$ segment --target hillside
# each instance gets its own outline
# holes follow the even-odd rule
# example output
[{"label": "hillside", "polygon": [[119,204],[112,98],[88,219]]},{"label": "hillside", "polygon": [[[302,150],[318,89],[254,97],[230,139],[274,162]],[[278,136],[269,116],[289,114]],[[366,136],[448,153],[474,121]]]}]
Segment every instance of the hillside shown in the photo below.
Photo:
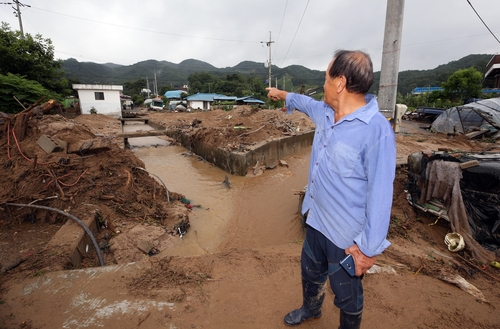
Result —
[{"label": "hillside", "polygon": [[[250,61],[244,61],[233,67],[217,68],[208,63],[194,59],[187,59],[178,64],[166,61],[148,60],[125,66],[110,63],[100,64],[89,62],[79,62],[74,59],[63,60],[62,68],[66,73],[66,78],[83,83],[122,84],[142,78],[148,77],[151,82],[155,74],[159,86],[168,85],[181,86],[187,83],[189,75],[196,72],[209,72],[223,77],[227,74],[238,73],[247,76],[256,76],[266,80],[268,75],[268,69],[261,63]],[[410,70],[400,72],[399,76],[398,91],[404,95],[408,93],[414,88],[420,86],[438,86],[447,79],[454,72],[459,69],[474,67],[484,74],[486,66],[492,55],[488,54],[472,54],[457,60],[439,66],[431,70]],[[277,79],[281,89],[282,80],[286,75],[287,87],[291,83],[295,90],[302,85],[315,86],[322,86],[324,79],[324,71],[312,70],[300,65],[293,65],[282,68],[272,65],[273,79]],[[375,72],[375,82],[371,90],[372,93],[377,91],[379,86],[380,72]]]}]

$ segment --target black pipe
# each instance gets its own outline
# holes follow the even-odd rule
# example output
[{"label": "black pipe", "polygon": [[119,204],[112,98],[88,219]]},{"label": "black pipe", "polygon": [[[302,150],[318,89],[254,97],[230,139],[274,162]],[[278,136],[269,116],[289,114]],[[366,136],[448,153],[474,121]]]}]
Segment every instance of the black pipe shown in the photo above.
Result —
[{"label": "black pipe", "polygon": [[24,207],[28,207],[54,211],[70,218],[77,222],[85,231],[89,236],[93,244],[97,254],[99,260],[100,266],[105,266],[104,262],[103,257],[98,244],[90,229],[87,227],[85,223],[76,217],[72,215],[58,209],[53,208],[44,206],[25,204],[6,203],[5,205],[10,206]]}]

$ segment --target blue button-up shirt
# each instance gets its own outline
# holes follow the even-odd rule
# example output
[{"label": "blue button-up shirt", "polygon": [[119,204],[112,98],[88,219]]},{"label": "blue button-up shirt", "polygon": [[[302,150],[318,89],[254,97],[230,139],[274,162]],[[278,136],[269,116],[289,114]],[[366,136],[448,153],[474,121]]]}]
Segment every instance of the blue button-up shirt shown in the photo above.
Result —
[{"label": "blue button-up shirt", "polygon": [[288,113],[292,112],[294,108],[308,115],[316,125],[310,162],[308,185],[302,208],[302,214],[308,211],[307,224],[319,231],[337,246],[344,249],[356,244],[363,253],[370,257],[379,254],[391,244],[386,238],[390,221],[396,160],[396,149],[394,133],[387,119],[380,113],[375,96],[369,94],[365,97],[367,104],[335,123],[334,110],[326,104],[303,95],[288,93],[286,99]]}]

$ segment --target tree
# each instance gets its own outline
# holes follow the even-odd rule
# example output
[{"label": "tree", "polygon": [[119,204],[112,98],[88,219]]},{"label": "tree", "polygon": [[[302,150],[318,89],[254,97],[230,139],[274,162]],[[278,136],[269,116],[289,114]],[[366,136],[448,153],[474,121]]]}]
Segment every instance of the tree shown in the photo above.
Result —
[{"label": "tree", "polygon": [[132,96],[141,94],[141,90],[145,88],[146,84],[146,80],[145,78],[141,78],[139,79],[125,82],[123,85],[123,94]]},{"label": "tree", "polygon": [[10,26],[3,21],[0,30],[0,74],[6,75],[9,73],[14,74],[39,83],[48,90],[63,94],[69,94],[70,92],[67,81],[63,77],[65,72],[61,70],[62,61],[58,60],[54,60],[54,48],[50,39],[44,39],[39,33],[34,37],[29,34],[21,35],[20,31],[11,31]]},{"label": "tree", "polygon": [[0,74],[0,112],[15,113],[22,111],[23,107],[12,97],[15,96],[19,102],[23,104],[26,107],[34,103],[44,97],[48,99],[52,98],[60,101],[59,96],[43,87],[40,83],[32,80],[28,80],[13,74],[9,73],[5,75]]},{"label": "tree", "polygon": [[206,72],[198,72],[191,74],[188,78],[189,85],[191,86],[191,93],[196,93],[198,92],[203,93],[210,92],[214,92],[214,89],[210,88],[214,85],[215,81],[220,80],[215,76]]},{"label": "tree", "polygon": [[449,77],[447,81],[442,83],[442,87],[444,88],[446,94],[451,96],[456,94],[461,101],[470,98],[478,98],[481,94],[482,87],[481,82],[483,77],[481,73],[475,68],[472,67],[467,69],[462,69],[455,72]]}]

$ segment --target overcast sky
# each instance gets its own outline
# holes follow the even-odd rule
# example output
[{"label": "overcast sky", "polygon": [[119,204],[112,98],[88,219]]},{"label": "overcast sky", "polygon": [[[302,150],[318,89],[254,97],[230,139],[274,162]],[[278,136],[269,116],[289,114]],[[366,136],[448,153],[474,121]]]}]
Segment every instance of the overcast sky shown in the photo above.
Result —
[{"label": "overcast sky", "polygon": [[[81,62],[112,63],[127,65],[150,59],[161,60],[177,63],[190,58],[201,60],[220,68],[233,66],[245,60],[265,63],[269,58],[269,48],[266,43],[272,36],[271,55],[273,65],[280,67],[299,65],[324,71],[335,49],[362,49],[372,56],[375,71],[380,71],[387,0],[167,0],[24,0],[20,2],[32,7],[20,7],[24,33],[38,34],[53,41],[56,59],[74,58]],[[420,70],[431,69],[471,54],[495,54],[500,52],[500,45],[471,7],[469,1],[494,35],[500,40],[499,0],[406,0],[405,4],[400,65],[400,71],[413,69]],[[0,21],[9,23],[12,30],[19,30],[19,21],[10,5],[2,4],[0,8]]]}]

